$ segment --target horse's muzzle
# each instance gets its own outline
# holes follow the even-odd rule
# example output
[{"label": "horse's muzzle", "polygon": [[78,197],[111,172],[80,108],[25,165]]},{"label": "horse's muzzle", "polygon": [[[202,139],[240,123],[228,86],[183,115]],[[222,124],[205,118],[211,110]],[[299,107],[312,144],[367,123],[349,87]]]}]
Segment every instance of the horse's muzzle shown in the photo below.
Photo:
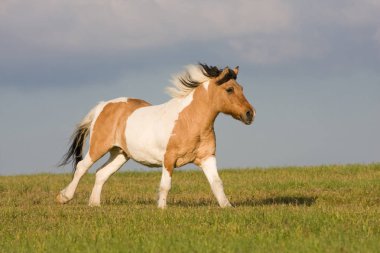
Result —
[{"label": "horse's muzzle", "polygon": [[255,108],[254,110],[253,108],[248,110],[244,113],[246,114],[241,117],[241,118],[243,122],[247,125],[253,124],[252,123],[254,120],[254,118],[256,114]]}]

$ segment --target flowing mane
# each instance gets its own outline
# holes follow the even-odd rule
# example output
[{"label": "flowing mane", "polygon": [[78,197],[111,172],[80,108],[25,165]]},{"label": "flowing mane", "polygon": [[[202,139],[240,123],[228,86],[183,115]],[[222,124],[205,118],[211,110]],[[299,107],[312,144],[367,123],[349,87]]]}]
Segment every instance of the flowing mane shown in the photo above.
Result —
[{"label": "flowing mane", "polygon": [[[209,66],[205,64],[200,63],[196,65],[190,65],[186,66],[184,72],[174,75],[171,80],[172,86],[166,88],[166,90],[170,96],[174,97],[184,97],[190,93],[195,88],[204,83],[209,81],[210,79],[218,77],[222,73],[223,69],[219,69],[218,67],[214,66]],[[231,79],[236,79],[236,74],[232,70],[228,68],[229,70],[228,74],[224,76],[224,77],[217,81],[218,86],[219,85]]]}]

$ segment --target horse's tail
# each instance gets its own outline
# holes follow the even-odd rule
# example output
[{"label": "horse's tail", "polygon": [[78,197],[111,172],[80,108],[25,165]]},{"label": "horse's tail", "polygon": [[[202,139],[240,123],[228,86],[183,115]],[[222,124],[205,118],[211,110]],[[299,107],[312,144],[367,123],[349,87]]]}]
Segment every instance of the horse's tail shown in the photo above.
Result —
[{"label": "horse's tail", "polygon": [[83,158],[82,157],[82,153],[86,138],[87,138],[90,132],[90,130],[91,124],[94,119],[95,115],[95,112],[98,106],[97,106],[92,109],[77,126],[73,134],[72,135],[70,140],[71,144],[69,149],[65,155],[63,156],[62,160],[58,166],[62,166],[66,165],[71,162],[73,166],[75,172],[76,166]]}]

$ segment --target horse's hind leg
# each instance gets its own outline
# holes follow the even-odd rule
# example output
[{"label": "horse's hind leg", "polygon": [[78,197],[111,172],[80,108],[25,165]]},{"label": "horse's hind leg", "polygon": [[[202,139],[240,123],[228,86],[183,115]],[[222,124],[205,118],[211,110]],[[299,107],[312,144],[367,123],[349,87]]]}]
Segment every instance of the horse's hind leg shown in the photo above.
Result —
[{"label": "horse's hind leg", "polygon": [[58,194],[57,199],[58,202],[63,204],[66,203],[72,199],[73,197],[79,182],[81,178],[93,164],[94,163],[91,158],[89,154],[90,153],[87,153],[83,160],[82,160],[77,164],[75,172],[72,180],[66,188],[65,188]]},{"label": "horse's hind leg", "polygon": [[110,151],[110,157],[108,161],[100,168],[97,170],[96,175],[95,185],[94,185],[89,201],[89,206],[100,206],[100,200],[102,188],[104,184],[110,176],[114,173],[129,159],[126,155],[121,149],[115,148]]}]

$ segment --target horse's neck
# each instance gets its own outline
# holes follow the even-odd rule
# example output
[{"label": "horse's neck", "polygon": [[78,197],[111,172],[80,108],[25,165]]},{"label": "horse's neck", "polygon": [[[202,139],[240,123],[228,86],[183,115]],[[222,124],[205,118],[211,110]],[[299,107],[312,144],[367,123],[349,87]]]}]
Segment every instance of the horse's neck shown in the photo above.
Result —
[{"label": "horse's neck", "polygon": [[178,100],[179,104],[183,106],[183,108],[179,114],[178,120],[185,121],[187,126],[193,128],[198,128],[200,132],[213,131],[214,122],[218,114],[213,108],[213,104],[209,99],[206,90],[202,89],[197,89],[187,96]]}]

